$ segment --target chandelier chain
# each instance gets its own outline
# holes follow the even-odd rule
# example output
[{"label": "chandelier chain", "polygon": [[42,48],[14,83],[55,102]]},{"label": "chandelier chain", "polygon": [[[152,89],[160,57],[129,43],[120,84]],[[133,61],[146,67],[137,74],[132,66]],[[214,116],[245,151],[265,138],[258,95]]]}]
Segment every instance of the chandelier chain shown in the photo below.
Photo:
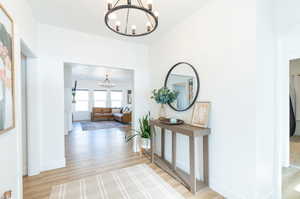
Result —
[{"label": "chandelier chain", "polygon": [[113,8],[115,8],[116,7],[120,0],[116,0],[118,1],[114,4]]},{"label": "chandelier chain", "polygon": [[129,15],[130,10],[128,7],[127,11],[126,22],[126,28],[125,32],[127,35],[128,31],[128,27]]},{"label": "chandelier chain", "polygon": [[[151,23],[152,29],[154,26],[148,14],[146,12],[145,14],[148,19],[148,21]],[[137,0],[139,4],[142,8],[145,8],[142,2],[140,1],[142,0]]]}]

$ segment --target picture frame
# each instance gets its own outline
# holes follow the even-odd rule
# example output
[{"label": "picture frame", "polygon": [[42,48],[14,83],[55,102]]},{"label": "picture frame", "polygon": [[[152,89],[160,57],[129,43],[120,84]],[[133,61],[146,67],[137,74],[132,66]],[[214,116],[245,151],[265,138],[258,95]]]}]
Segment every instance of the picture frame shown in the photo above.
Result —
[{"label": "picture frame", "polygon": [[209,117],[210,113],[211,106],[211,102],[196,102],[194,108],[192,118],[192,122],[190,123],[194,126],[200,127],[203,128],[208,128]]},{"label": "picture frame", "polygon": [[1,3],[0,5],[0,134],[3,134],[15,128],[15,89],[14,85],[15,77],[14,62],[15,64],[14,49],[14,23],[13,19],[5,9]]}]

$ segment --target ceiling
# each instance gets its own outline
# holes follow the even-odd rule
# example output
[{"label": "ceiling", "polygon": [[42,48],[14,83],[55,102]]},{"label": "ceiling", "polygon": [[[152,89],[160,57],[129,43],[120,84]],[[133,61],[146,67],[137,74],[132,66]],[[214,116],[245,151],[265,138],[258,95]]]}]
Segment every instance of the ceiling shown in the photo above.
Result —
[{"label": "ceiling", "polygon": [[[75,30],[87,33],[110,37],[118,39],[140,42],[146,42],[159,37],[163,33],[169,29],[181,20],[199,9],[203,4],[210,0],[153,0],[154,10],[159,11],[159,25],[157,31],[147,36],[139,38],[136,38],[120,36],[108,30],[104,22],[104,14],[106,10],[106,0],[33,0],[28,0],[31,5],[36,20],[42,23]],[[145,19],[141,19],[143,24]]]},{"label": "ceiling", "polygon": [[94,66],[78,64],[70,63],[66,63],[65,66],[72,67],[72,78],[75,80],[91,80],[102,81],[106,78],[105,77],[107,73],[109,75],[109,79],[114,83],[124,83],[133,82],[133,71],[131,70],[127,70],[108,67]]}]

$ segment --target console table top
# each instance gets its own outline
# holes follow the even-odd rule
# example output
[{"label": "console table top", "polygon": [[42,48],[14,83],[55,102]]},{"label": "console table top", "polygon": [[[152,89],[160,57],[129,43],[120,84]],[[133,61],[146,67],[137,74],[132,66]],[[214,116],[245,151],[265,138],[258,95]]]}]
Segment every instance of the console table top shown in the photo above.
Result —
[{"label": "console table top", "polygon": [[210,134],[210,130],[211,129],[207,128],[196,127],[189,124],[173,125],[169,125],[161,123],[157,118],[156,120],[152,120],[150,121],[150,125],[155,126],[157,126],[161,128],[169,130],[175,133],[180,133],[188,136],[192,136],[196,137],[201,136],[205,136]]}]

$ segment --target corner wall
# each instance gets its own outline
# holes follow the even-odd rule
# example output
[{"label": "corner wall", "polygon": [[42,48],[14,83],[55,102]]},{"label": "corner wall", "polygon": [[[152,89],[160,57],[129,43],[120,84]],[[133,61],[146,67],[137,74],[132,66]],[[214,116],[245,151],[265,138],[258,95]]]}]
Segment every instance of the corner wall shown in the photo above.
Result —
[{"label": "corner wall", "polygon": [[[257,59],[258,47],[270,47],[274,45],[275,40],[263,42],[260,46],[256,44],[262,40],[259,40],[269,34],[269,30],[260,26],[264,17],[257,13],[265,10],[265,5],[271,5],[266,1],[258,6],[255,1],[244,1],[230,0],[228,1],[209,1],[196,13],[185,19],[175,26],[158,41],[150,46],[151,85],[152,89],[162,87],[168,70],[177,62],[184,61],[191,63],[199,73],[200,79],[200,93],[197,101],[212,101],[212,107],[209,127],[212,131],[209,139],[210,149],[210,187],[227,198],[238,199],[270,198],[272,193],[273,167],[273,144],[272,137],[274,133],[273,129],[266,135],[271,135],[270,144],[256,141],[261,138],[265,141],[266,136],[260,136],[268,125],[275,125],[271,117],[266,126],[257,127],[257,121],[258,102],[261,100],[259,94],[265,90],[265,84],[262,88],[257,87],[260,82],[264,84],[258,73],[264,73],[265,68],[272,66],[272,61],[261,58]],[[177,165],[188,172],[188,139],[184,136],[179,136],[177,147],[180,146],[177,161]],[[191,122],[192,109],[182,113],[174,111],[168,108],[168,116],[177,117],[183,119],[187,122]],[[274,99],[274,90],[261,97],[268,99]],[[152,103],[151,109],[156,116],[159,108],[156,104]],[[265,168],[269,169],[270,176],[261,175]],[[170,135],[166,135],[167,146],[171,144]],[[166,149],[166,158],[171,159],[170,150]],[[202,163],[202,156],[198,154],[197,164]],[[197,146],[200,153],[202,147],[198,139]],[[268,112],[262,116],[269,116],[273,112]],[[201,178],[201,166],[197,177]],[[273,53],[269,58],[275,60]],[[258,150],[262,150],[261,156]],[[267,85],[272,84],[272,80]],[[160,149],[156,149],[159,154]],[[262,158],[266,158],[265,163]]]},{"label": "corner wall", "polygon": [[26,44],[28,48],[35,53],[37,49],[36,36],[36,32],[37,24],[33,18],[31,9],[26,0],[4,0],[0,2],[14,20],[15,24],[15,32],[14,37],[15,41],[14,46],[15,66],[15,85],[16,91],[15,95],[16,111],[16,128],[12,130],[7,133],[0,135],[0,182],[0,195],[2,195],[4,191],[11,190],[13,191],[13,197],[17,199],[22,198],[22,172],[22,135],[21,129],[22,123],[20,111],[22,110],[21,95],[21,40]]}]

